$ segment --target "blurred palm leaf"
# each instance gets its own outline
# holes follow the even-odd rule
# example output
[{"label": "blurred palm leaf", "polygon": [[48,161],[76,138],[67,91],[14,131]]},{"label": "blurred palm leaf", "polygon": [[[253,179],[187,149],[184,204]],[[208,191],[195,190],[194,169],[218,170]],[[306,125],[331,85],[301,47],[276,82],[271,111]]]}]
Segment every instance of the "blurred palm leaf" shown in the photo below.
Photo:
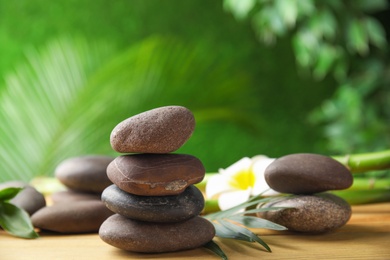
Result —
[{"label": "blurred palm leaf", "polygon": [[0,182],[12,179],[30,180],[36,176],[52,174],[56,165],[65,158],[85,154],[113,154],[109,142],[109,135],[114,126],[124,119],[140,112],[160,106],[169,105],[184,105],[194,112],[198,123],[207,120],[228,120],[251,125],[248,113],[243,113],[245,106],[251,103],[251,94],[244,88],[249,84],[246,74],[232,68],[235,67],[216,51],[211,57],[204,47],[184,44],[172,39],[162,38],[151,38],[129,47],[126,51],[118,52],[110,44],[88,42],[82,39],[68,38],[61,38],[50,43],[39,51],[32,49],[27,52],[26,62],[5,78],[6,86],[0,94]]}]

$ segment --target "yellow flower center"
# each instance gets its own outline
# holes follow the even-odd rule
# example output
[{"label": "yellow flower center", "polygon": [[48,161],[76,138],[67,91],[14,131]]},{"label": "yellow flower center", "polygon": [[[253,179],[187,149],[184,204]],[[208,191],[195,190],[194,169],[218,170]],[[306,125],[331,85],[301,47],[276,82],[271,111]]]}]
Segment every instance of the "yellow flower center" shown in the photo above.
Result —
[{"label": "yellow flower center", "polygon": [[232,187],[236,189],[245,190],[249,188],[250,187],[254,187],[254,186],[256,179],[255,175],[254,174],[251,170],[242,170],[233,175],[229,183]]}]

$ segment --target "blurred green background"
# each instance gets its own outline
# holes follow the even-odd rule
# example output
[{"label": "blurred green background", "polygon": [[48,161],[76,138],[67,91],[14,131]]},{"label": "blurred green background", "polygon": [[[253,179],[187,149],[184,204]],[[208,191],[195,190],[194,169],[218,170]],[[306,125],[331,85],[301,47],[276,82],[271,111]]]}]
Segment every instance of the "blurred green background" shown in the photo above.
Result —
[{"label": "blurred green background", "polygon": [[109,143],[109,135],[114,126],[125,118],[156,107],[168,105],[183,105],[192,110],[196,116],[197,124],[193,137],[177,152],[194,154],[202,160],[208,173],[226,167],[243,157],[261,154],[276,157],[291,153],[308,152],[332,155],[375,151],[388,148],[390,141],[390,71],[387,39],[389,24],[389,6],[387,1],[368,0],[346,1],[277,0],[273,1],[251,0],[233,1],[185,0],[150,1],[138,0],[56,0],[0,0],[0,181],[15,179],[29,180],[35,176],[52,175],[56,165],[66,158],[86,154],[114,154]]}]

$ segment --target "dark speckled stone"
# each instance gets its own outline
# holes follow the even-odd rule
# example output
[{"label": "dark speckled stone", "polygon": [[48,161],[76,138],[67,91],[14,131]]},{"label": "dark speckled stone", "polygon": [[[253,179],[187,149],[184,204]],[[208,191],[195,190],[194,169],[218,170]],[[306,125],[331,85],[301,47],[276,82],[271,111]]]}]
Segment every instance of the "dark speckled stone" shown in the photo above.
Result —
[{"label": "dark speckled stone", "polygon": [[146,111],[127,119],[118,124],[112,131],[110,138],[111,145],[114,150],[121,153],[169,153],[178,149],[189,139],[193,132],[195,127],[195,119],[191,111],[184,107],[180,106],[166,106]]},{"label": "dark speckled stone", "polygon": [[259,217],[266,219],[284,226],[293,231],[312,233],[322,233],[332,231],[346,224],[350,218],[352,213],[350,205],[341,198],[329,193],[320,193],[322,194],[310,195],[297,195],[274,202],[268,203],[264,205],[261,204],[257,207],[292,207],[288,209],[282,209],[257,213]]},{"label": "dark speckled stone", "polygon": [[316,154],[290,154],[277,159],[268,166],[265,171],[265,177],[266,181],[271,188],[281,193],[304,194],[310,194],[333,190],[338,190],[345,189],[351,186],[353,181],[352,173],[343,165],[330,157]]},{"label": "dark speckled stone", "polygon": [[197,215],[201,212],[204,206],[204,198],[201,192],[194,186],[189,186],[185,191],[178,195],[170,196],[140,196],[127,193],[118,188],[116,185],[111,185],[102,192],[102,199],[108,208],[114,212],[126,217],[137,220],[155,222],[179,222],[188,219]]},{"label": "dark speckled stone", "polygon": [[99,233],[101,239],[105,242],[115,247],[134,252],[155,253],[170,252],[191,249],[199,247],[212,240],[215,234],[214,226],[207,220],[201,217],[195,217],[188,220],[176,223],[158,223],[137,221],[126,218],[116,213],[105,221],[100,228]]}]

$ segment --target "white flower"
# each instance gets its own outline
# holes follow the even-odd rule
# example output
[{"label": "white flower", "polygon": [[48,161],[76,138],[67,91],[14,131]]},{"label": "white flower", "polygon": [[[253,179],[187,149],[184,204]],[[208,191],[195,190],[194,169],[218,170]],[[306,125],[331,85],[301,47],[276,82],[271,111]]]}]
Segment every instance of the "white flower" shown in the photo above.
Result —
[{"label": "white flower", "polygon": [[265,196],[269,196],[278,194],[277,192],[270,189],[264,178],[264,172],[267,166],[275,160],[275,159],[261,155],[251,158],[245,157],[225,169],[220,169],[218,174],[211,176],[208,181],[206,187],[206,197],[209,199],[214,199],[218,198],[218,203],[221,210],[225,210],[245,202],[252,196],[255,196],[261,194]]}]

